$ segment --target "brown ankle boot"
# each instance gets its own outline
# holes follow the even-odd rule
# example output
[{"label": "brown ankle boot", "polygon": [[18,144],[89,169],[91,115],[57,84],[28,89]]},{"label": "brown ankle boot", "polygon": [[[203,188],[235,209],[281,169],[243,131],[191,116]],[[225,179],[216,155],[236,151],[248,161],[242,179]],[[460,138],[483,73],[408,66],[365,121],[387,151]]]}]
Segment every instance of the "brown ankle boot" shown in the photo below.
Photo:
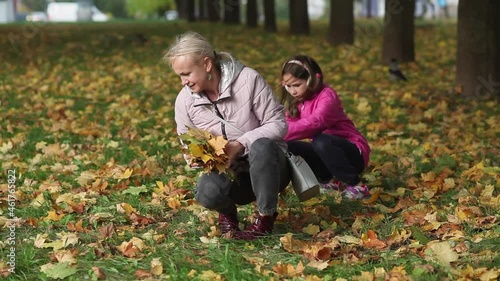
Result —
[{"label": "brown ankle boot", "polygon": [[231,231],[234,235],[234,233],[240,231],[239,227],[238,226],[238,221],[237,214],[225,214],[219,213],[219,225],[221,232],[222,236],[226,236],[227,235],[232,236]]},{"label": "brown ankle boot", "polygon": [[235,239],[246,240],[253,240],[259,237],[267,235],[272,233],[273,227],[278,214],[276,211],[272,216],[265,216],[259,215],[254,223],[246,227],[244,231],[238,232],[237,231]]}]

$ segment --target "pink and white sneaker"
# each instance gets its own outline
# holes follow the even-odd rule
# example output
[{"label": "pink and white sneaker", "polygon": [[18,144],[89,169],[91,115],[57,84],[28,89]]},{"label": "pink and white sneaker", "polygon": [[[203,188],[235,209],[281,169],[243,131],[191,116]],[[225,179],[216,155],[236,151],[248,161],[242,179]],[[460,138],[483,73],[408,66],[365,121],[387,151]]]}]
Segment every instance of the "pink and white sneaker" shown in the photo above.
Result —
[{"label": "pink and white sneaker", "polygon": [[349,200],[359,200],[370,197],[370,193],[368,187],[364,184],[361,185],[353,186],[347,186],[347,187],[342,193],[342,197]]},{"label": "pink and white sneaker", "polygon": [[341,190],[343,184],[339,181],[335,179],[333,179],[329,181],[330,182],[320,184],[320,192],[322,193],[326,193],[333,190]]}]

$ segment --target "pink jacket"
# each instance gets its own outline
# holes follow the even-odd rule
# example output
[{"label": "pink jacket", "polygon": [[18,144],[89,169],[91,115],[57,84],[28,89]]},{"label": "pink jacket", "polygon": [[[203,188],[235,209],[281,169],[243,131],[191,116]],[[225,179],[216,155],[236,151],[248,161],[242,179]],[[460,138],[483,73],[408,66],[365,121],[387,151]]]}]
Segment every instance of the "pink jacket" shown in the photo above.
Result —
[{"label": "pink jacket", "polygon": [[[277,100],[271,88],[257,71],[243,65],[227,53],[219,53],[223,58],[221,62],[222,73],[220,89],[221,93],[216,105],[222,116],[232,126],[224,125],[228,140],[236,140],[243,144],[246,155],[251,144],[256,140],[264,137],[276,140],[282,148],[286,149],[286,143],[282,140],[287,131],[287,125],[282,105]],[[188,87],[184,87],[177,96],[175,103],[175,117],[178,135],[187,132],[189,126],[205,130],[216,136],[222,135],[221,122],[217,119],[214,104],[202,93],[193,93]]]},{"label": "pink jacket", "polygon": [[319,93],[314,94],[312,98],[303,102],[298,105],[298,109],[300,113],[300,118],[292,118],[287,115],[287,120],[289,127],[288,132],[285,136],[285,140],[290,140],[311,139],[320,133],[333,135],[345,138],[355,144],[362,153],[366,167],[369,161],[370,148],[367,141],[357,129],[352,121],[345,113],[340,99],[335,90],[325,84]]}]

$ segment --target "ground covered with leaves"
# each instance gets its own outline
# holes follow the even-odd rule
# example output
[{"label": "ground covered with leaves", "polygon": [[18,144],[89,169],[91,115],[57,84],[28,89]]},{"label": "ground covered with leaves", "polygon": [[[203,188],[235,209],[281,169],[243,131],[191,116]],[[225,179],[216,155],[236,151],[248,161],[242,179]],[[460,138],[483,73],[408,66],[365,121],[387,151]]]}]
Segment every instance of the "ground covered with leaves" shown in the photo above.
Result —
[{"label": "ground covered with leaves", "polygon": [[[500,275],[500,141],[500,118],[498,103],[485,90],[471,99],[462,97],[452,85],[455,78],[456,26],[451,23],[418,23],[416,33],[416,62],[401,66],[410,82],[396,83],[388,81],[387,66],[381,64],[381,22],[374,21],[357,23],[356,46],[331,48],[325,40],[327,24],[314,23],[311,37],[289,36],[284,25],[276,35],[236,26],[168,23],[128,23],[73,25],[32,24],[0,27],[0,94],[0,188],[1,210],[0,275],[7,280],[231,280],[497,280]],[[181,86],[180,80],[160,59],[175,35],[188,30],[195,30],[206,36],[218,51],[229,51],[243,62],[261,72],[274,89],[279,89],[281,64],[292,55],[303,53],[315,57],[322,66],[326,81],[340,93],[345,109],[372,145],[371,163],[364,176],[371,189],[371,197],[361,202],[345,202],[335,190],[300,204],[290,188],[280,196],[278,219],[273,236],[253,242],[243,242],[220,238],[215,213],[200,207],[193,198],[193,188],[199,172],[186,169],[173,118],[173,102]],[[242,224],[249,224],[253,217],[253,205],[239,207]]]}]

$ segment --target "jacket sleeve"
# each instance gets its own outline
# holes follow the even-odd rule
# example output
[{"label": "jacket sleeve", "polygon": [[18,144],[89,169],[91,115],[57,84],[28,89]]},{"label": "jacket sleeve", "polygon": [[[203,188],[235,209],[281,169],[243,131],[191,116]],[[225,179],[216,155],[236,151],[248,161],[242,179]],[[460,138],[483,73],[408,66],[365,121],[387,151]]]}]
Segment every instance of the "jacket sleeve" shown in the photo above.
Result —
[{"label": "jacket sleeve", "polygon": [[177,133],[180,135],[187,132],[188,131],[188,127],[195,127],[190,118],[188,114],[188,108],[187,99],[189,94],[185,92],[184,88],[178,95],[175,102],[175,118]]},{"label": "jacket sleeve", "polygon": [[260,138],[267,138],[277,140],[282,140],[288,129],[284,113],[283,106],[279,103],[272,90],[263,77],[258,74],[257,74],[249,79],[255,79],[252,81],[248,81],[249,85],[249,90],[253,92],[253,93],[249,95],[251,98],[253,113],[260,122],[260,126],[252,130],[247,132],[237,139],[237,140],[245,146],[245,153],[247,153],[250,146],[253,142]]},{"label": "jacket sleeve", "polygon": [[340,99],[335,91],[330,88],[327,88],[324,93],[320,93],[315,102],[315,107],[311,109],[313,111],[310,115],[300,118],[293,118],[287,117],[287,120],[289,128],[287,133],[284,138],[286,141],[313,138],[325,130],[333,127],[340,121],[344,120],[343,108]]}]

